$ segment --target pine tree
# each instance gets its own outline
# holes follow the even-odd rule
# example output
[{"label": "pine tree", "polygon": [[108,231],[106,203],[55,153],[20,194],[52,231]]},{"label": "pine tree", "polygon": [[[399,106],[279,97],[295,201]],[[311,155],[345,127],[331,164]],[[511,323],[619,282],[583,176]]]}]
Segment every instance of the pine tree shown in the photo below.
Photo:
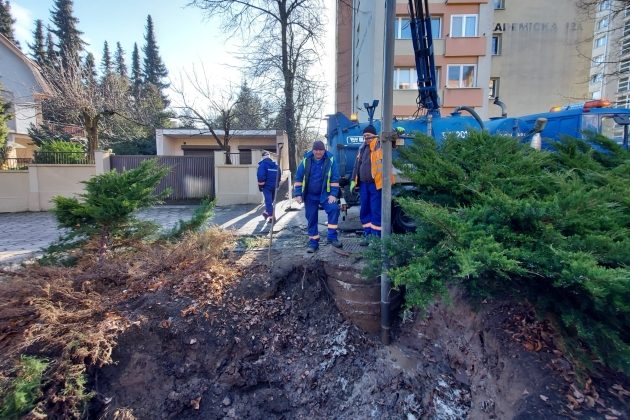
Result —
[{"label": "pine tree", "polygon": [[0,33],[10,40],[17,46],[19,47],[19,43],[15,38],[13,26],[16,20],[12,18],[10,5],[9,1],[3,2],[3,0],[0,0]]},{"label": "pine tree", "polygon": [[84,71],[86,83],[91,86],[95,85],[96,81],[97,75],[95,60],[94,55],[90,52],[88,52],[85,58],[84,63]]},{"label": "pine tree", "polygon": [[104,79],[111,75],[113,71],[113,66],[109,49],[108,42],[104,41],[103,49],[103,53],[101,63],[101,67],[103,74],[103,79]]},{"label": "pine tree", "polygon": [[31,56],[38,65],[42,66],[46,65],[47,61],[47,56],[45,46],[44,34],[43,27],[43,23],[41,19],[37,19],[35,23],[36,23],[36,27],[33,33],[34,44],[28,44],[28,46],[31,50]]},{"label": "pine tree", "polygon": [[133,95],[137,100],[140,96],[142,85],[142,72],[140,66],[140,57],[138,48],[137,43],[134,43],[134,48],[132,54],[131,80],[132,84],[132,91]]},{"label": "pine tree", "polygon": [[52,31],[57,37],[57,45],[61,60],[61,64],[66,68],[70,68],[69,64],[80,64],[80,55],[86,42],[81,39],[82,32],[77,29],[77,25],[79,21],[73,14],[73,0],[55,0],[51,19],[55,27]]},{"label": "pine tree", "polygon": [[166,100],[162,91],[170,85],[162,81],[168,76],[168,72],[160,56],[158,46],[155,38],[153,22],[150,14],[147,19],[145,38],[145,44],[143,48],[144,58],[143,75],[145,84],[151,84],[158,88],[163,99]]},{"label": "pine tree", "polygon": [[121,46],[120,42],[117,42],[117,46],[115,54],[115,63],[116,71],[122,78],[127,78],[127,67],[125,63],[124,55],[124,51]]},{"label": "pine tree", "polygon": [[52,65],[56,63],[57,55],[54,42],[50,28],[47,29],[46,42],[46,62],[48,65]]},{"label": "pine tree", "polygon": [[244,130],[248,129],[267,129],[270,112],[261,99],[248,85],[246,81],[242,81],[234,110],[235,118],[231,128],[236,129]]}]

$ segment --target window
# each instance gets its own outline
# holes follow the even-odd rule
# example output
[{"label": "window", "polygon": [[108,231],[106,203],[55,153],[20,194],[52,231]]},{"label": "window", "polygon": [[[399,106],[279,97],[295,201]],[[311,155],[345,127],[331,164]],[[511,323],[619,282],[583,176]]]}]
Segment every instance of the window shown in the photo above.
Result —
[{"label": "window", "polygon": [[590,83],[594,84],[601,83],[601,82],[603,79],[603,75],[600,73],[599,73],[591,76]]},{"label": "window", "polygon": [[489,83],[489,99],[493,99],[499,96],[499,78],[490,78]]},{"label": "window", "polygon": [[417,89],[417,76],[415,68],[394,68],[394,89],[403,90],[412,90]]},{"label": "window", "polygon": [[602,30],[607,28],[609,24],[609,20],[608,17],[605,17],[598,21],[597,26],[597,30]]},{"label": "window", "polygon": [[452,15],[451,20],[451,37],[477,37],[477,23],[478,15]]},{"label": "window", "polygon": [[410,20],[407,18],[397,17],[395,23],[395,39],[411,39],[411,35]]},{"label": "window", "polygon": [[624,40],[621,47],[621,55],[625,55],[629,53],[630,53],[630,39],[626,40]]},{"label": "window", "polygon": [[591,99],[601,99],[601,90],[598,90],[591,93]]},{"label": "window", "polygon": [[447,65],[447,88],[467,88],[476,87],[475,70],[475,65]]},{"label": "window", "polygon": [[626,92],[630,90],[630,78],[628,77],[623,77],[619,79],[618,84],[618,92]]},{"label": "window", "polygon": [[624,29],[623,34],[624,37],[630,35],[630,22],[626,22],[624,25]]},{"label": "window", "polygon": [[610,10],[610,0],[604,0],[600,2],[598,6],[598,11]]},{"label": "window", "polygon": [[252,163],[252,150],[250,149],[239,149],[239,160],[238,164],[243,165],[251,165]]},{"label": "window", "polygon": [[630,59],[626,59],[621,61],[620,60],[619,69],[619,73],[626,73],[630,71]]},{"label": "window", "polygon": [[616,107],[625,108],[630,108],[630,97],[629,93],[624,95],[619,95],[617,98]]},{"label": "window", "polygon": [[442,19],[439,17],[432,17],[431,20],[431,27],[432,35],[434,39],[438,39],[442,37],[441,34]]},{"label": "window", "polygon": [[505,9],[505,0],[493,0],[494,9],[496,10],[499,9]]},{"label": "window", "polygon": [[597,48],[602,47],[606,44],[607,40],[607,37],[605,36],[601,36],[603,37],[596,38],[594,44],[594,48]]},{"label": "window", "polygon": [[592,63],[593,61],[593,66],[597,66],[602,64],[604,59],[604,55],[598,55],[594,57],[593,56]]},{"label": "window", "polygon": [[501,54],[502,44],[502,38],[501,34],[494,34],[492,37],[492,42],[491,49],[492,55],[499,55]]}]

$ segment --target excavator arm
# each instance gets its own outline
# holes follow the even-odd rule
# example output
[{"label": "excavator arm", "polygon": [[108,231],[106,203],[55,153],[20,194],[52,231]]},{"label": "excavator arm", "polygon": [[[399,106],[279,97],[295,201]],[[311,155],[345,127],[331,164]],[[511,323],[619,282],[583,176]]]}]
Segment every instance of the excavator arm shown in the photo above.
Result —
[{"label": "excavator arm", "polygon": [[428,0],[409,0],[410,27],[418,82],[418,88],[419,94],[417,103],[419,107],[425,109],[427,113],[433,116],[440,116],[440,106],[436,82],[436,74],[431,23],[431,18],[429,14]]}]

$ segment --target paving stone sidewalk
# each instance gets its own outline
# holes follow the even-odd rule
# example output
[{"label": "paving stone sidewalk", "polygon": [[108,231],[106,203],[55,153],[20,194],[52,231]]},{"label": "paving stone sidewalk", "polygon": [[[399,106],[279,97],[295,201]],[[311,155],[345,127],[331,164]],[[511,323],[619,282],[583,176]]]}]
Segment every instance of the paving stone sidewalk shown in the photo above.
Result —
[{"label": "paving stone sidewalk", "polygon": [[[22,213],[0,213],[0,265],[15,264],[41,255],[41,250],[56,241],[62,232],[58,229],[54,216],[48,212],[24,212]],[[270,226],[261,216],[263,208],[261,204],[248,204],[217,207],[212,218],[208,221],[208,225],[218,225],[225,229],[233,230],[237,235],[269,235]],[[302,206],[288,200],[280,202],[276,205],[276,221],[274,225],[274,236],[280,240],[285,239],[281,246],[299,246],[306,242],[305,235],[306,223]],[[179,220],[189,220],[198,206],[192,205],[166,205],[150,208],[139,213],[139,218],[156,222],[165,230],[171,229]],[[356,223],[358,209],[354,208],[350,210],[349,220],[345,222],[340,221],[340,229],[350,232],[361,225]],[[326,217],[324,211],[319,212],[320,225],[325,225]]]}]

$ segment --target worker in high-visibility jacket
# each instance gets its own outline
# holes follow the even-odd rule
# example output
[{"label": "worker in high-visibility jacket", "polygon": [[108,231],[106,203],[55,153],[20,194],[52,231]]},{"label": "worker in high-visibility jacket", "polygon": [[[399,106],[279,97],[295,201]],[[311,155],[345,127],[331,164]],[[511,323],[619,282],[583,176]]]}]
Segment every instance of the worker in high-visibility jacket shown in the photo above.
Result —
[{"label": "worker in high-visibility jacket", "polygon": [[325,150],[324,142],[318,140],[313,143],[312,151],[307,152],[297,169],[294,186],[294,196],[298,203],[305,202],[305,214],[307,221],[307,230],[309,237],[307,252],[312,253],[318,249],[320,237],[318,227],[318,212],[321,205],[327,215],[328,222],[327,229],[327,242],[336,248],[341,248],[343,244],[339,241],[337,229],[340,210],[337,201],[339,193],[339,181],[340,177],[337,163],[331,153]]},{"label": "worker in high-visibility jacket", "polygon": [[275,197],[275,193],[278,183],[278,179],[279,171],[277,163],[271,159],[270,152],[266,151],[263,151],[261,159],[258,164],[257,174],[258,188],[262,192],[264,199],[265,209],[262,215],[267,221],[271,223],[273,216],[273,204]]},{"label": "worker in high-visibility jacket", "polygon": [[[381,142],[378,137],[374,126],[368,125],[363,131],[364,142],[359,149],[353,170],[351,185],[351,189],[356,190],[358,187],[360,202],[360,212],[359,216],[363,227],[364,239],[360,244],[364,246],[368,244],[367,239],[371,236],[381,237],[381,206],[383,178],[382,172],[383,166],[383,154],[381,146]],[[392,175],[391,183],[394,183],[394,176]]]}]

